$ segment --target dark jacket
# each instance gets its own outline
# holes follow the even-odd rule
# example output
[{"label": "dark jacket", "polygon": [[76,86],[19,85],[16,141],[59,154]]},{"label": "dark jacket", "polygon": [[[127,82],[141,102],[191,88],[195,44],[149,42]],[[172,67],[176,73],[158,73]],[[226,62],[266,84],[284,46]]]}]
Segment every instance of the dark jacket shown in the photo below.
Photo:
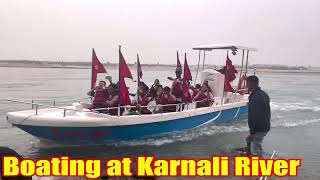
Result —
[{"label": "dark jacket", "polygon": [[250,130],[250,134],[254,134],[257,132],[268,132],[270,129],[270,120],[271,116],[270,105],[270,100],[268,94],[266,93],[258,87],[256,91],[251,93],[249,97],[248,112],[248,123]]}]

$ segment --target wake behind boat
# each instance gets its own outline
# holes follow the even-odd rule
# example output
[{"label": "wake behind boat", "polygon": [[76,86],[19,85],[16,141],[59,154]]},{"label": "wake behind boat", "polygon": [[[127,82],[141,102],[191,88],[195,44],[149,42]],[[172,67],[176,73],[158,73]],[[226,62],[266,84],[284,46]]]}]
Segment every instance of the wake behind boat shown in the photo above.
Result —
[{"label": "wake behind boat", "polygon": [[[74,102],[71,106],[59,107],[17,100],[8,99],[8,101],[20,103],[30,104],[34,109],[23,111],[11,112],[7,113],[7,121],[11,124],[41,139],[63,142],[83,142],[98,143],[105,142],[124,141],[143,138],[153,136],[159,136],[171,133],[184,131],[203,126],[214,121],[228,121],[233,120],[238,117],[243,117],[247,115],[248,94],[244,93],[244,79],[247,75],[247,68],[249,51],[256,51],[256,49],[232,45],[215,45],[211,46],[199,46],[192,49],[199,51],[199,57],[198,68],[200,63],[200,59],[201,52],[205,53],[216,49],[220,49],[230,51],[235,55],[237,52],[242,51],[242,64],[239,79],[238,87],[228,87],[226,81],[228,78],[226,74],[227,64],[224,74],[212,69],[203,69],[201,73],[201,83],[206,81],[211,89],[214,93],[214,97],[211,104],[206,107],[198,107],[199,101],[184,101],[174,104],[161,104],[151,105],[161,109],[168,106],[175,107],[176,112],[162,112],[151,114],[139,114],[127,115],[130,108],[135,108],[137,107],[125,103],[121,103],[121,99],[125,95],[124,100],[130,96],[121,90],[121,85],[127,90],[124,80],[122,85],[121,79],[128,76],[121,75],[121,70],[119,67],[120,93],[120,102],[117,107],[97,108],[92,108],[92,104],[80,102]],[[101,113],[101,110],[111,111],[112,110],[118,112],[116,115]],[[233,92],[228,92],[227,88],[232,88]],[[141,106],[141,108],[149,108],[150,106]],[[183,81],[190,80],[184,77]],[[122,55],[120,51],[120,63]],[[205,63],[205,55],[202,62]],[[185,70],[184,76],[187,74]]]}]

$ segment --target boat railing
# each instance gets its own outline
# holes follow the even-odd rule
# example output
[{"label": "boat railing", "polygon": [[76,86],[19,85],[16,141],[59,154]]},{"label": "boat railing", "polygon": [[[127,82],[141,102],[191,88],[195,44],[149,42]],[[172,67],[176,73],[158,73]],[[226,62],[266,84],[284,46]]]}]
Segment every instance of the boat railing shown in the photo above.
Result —
[{"label": "boat railing", "polygon": [[[174,112],[181,112],[185,110],[189,110],[190,109],[189,106],[193,104],[194,106],[192,109],[196,110],[197,108],[197,103],[204,102],[202,101],[193,101],[190,103],[182,103],[170,104],[166,104],[164,105],[160,104],[145,106],[139,106],[140,108],[157,107],[161,107],[176,106],[176,111]],[[138,106],[127,105],[126,106],[122,106],[114,107],[103,108],[91,109],[91,111],[97,111],[95,112],[99,113],[99,111],[103,111],[115,109],[118,109],[118,117],[120,117],[120,109],[122,108],[126,109],[125,108],[129,109],[130,108],[135,108]],[[160,112],[156,114],[162,114],[165,112],[161,111]],[[214,103],[207,107],[211,107],[215,105]],[[225,97],[228,98],[234,98],[232,97]],[[138,114],[141,115],[143,114]]]},{"label": "boat railing", "polygon": [[[36,102],[42,102],[40,101],[45,102],[43,101],[48,102],[46,101],[52,102],[54,107],[56,106],[56,104],[60,102],[60,103],[67,102],[79,102],[79,104],[82,100],[91,99],[93,98],[91,97],[83,97],[83,98],[67,99],[11,99],[9,100],[22,101],[28,101],[32,103],[36,104]],[[34,108],[33,104],[32,106],[32,110]]]},{"label": "boat railing", "polygon": [[[32,109],[35,109],[35,115],[38,115],[39,108],[42,107],[58,109],[63,110],[63,117],[67,116],[67,111],[84,112],[89,112],[86,110],[61,107],[57,107],[55,106],[38,103],[33,102],[35,101],[30,102],[22,101],[23,100],[9,99],[5,99],[5,101],[19,103],[32,105]],[[187,103],[166,104],[164,105],[160,104],[145,106],[139,106],[142,108],[155,107],[159,107],[176,106],[176,112],[181,112],[187,110],[189,110],[190,105],[194,105],[195,106],[191,108],[195,110],[199,108],[197,108],[197,103],[202,102],[204,101],[194,101],[190,103]],[[100,111],[108,111],[113,109],[117,109],[118,111],[118,117],[120,117],[120,109],[123,108],[128,108],[126,109],[132,108],[136,108],[136,106],[128,105],[126,106],[122,106],[112,107],[102,108],[90,109],[90,112],[100,114]],[[232,99],[236,98],[233,96],[229,96],[231,97],[224,97],[225,100]],[[209,107],[215,106],[220,104],[212,103]],[[80,100],[87,99],[89,98],[79,98],[75,100]],[[163,113],[162,111],[159,113]],[[225,104],[224,101],[223,104]]]},{"label": "boat railing", "polygon": [[[188,103],[184,103],[170,104],[166,104],[164,105],[160,104],[145,106],[139,106],[140,108],[157,107],[163,107],[172,106],[176,106],[176,111],[181,111],[183,105],[187,105],[188,107],[188,105],[194,103],[199,102],[201,101],[194,101],[196,102]],[[127,105],[126,106],[122,106],[114,107],[103,108],[91,109],[91,111],[100,111],[109,110],[123,108],[135,108],[138,106]]]},{"label": "boat railing", "polygon": [[68,110],[72,111],[83,112],[82,110],[79,110],[67,108],[59,107],[43,104],[31,102],[27,102],[19,100],[9,99],[5,99],[5,101],[19,103],[24,104],[28,104],[32,105],[32,109],[35,109],[35,115],[39,115],[38,114],[39,107],[45,107],[50,108],[59,109],[63,110],[63,115],[65,118],[66,114],[67,109]]}]

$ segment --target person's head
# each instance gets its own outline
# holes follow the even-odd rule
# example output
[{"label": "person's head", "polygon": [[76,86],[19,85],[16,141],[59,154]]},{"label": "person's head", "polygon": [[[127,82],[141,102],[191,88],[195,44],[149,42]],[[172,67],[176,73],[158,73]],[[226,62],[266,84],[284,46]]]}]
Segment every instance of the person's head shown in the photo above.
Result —
[{"label": "person's head", "polygon": [[139,87],[139,95],[143,96],[146,95],[149,90],[149,87],[147,86],[143,86]]},{"label": "person's head", "polygon": [[138,85],[140,87],[148,86],[142,81],[140,81]]},{"label": "person's head", "polygon": [[201,85],[200,84],[196,84],[195,87],[197,89],[201,89]]},{"label": "person's head", "polygon": [[115,94],[117,92],[117,88],[118,88],[117,84],[112,83],[112,85],[111,83],[108,87],[108,93],[111,94]]},{"label": "person's head", "polygon": [[206,92],[210,89],[209,88],[207,84],[203,84],[201,90],[201,91]]},{"label": "person's head", "polygon": [[202,83],[205,84],[208,86],[208,80],[206,80]]},{"label": "person's head", "polygon": [[175,71],[176,76],[177,78],[181,78],[182,72],[182,68],[178,67],[177,67]]},{"label": "person's head", "polygon": [[154,81],[154,85],[159,86],[160,84],[160,83],[159,79],[155,79]]},{"label": "person's head", "polygon": [[163,87],[162,86],[158,86],[158,88],[156,88],[156,94],[157,96],[161,96],[163,92]]},{"label": "person's head", "polygon": [[148,96],[152,98],[156,97],[157,93],[156,95],[156,90],[152,88],[150,90],[149,88]]},{"label": "person's head", "polygon": [[168,93],[169,95],[171,90],[170,87],[166,86],[165,86],[163,90],[164,94],[168,95]]},{"label": "person's head", "polygon": [[249,92],[253,92],[256,91],[256,90],[259,86],[259,80],[257,76],[250,76],[246,78],[246,83],[247,81],[246,85],[248,89]]},{"label": "person's head", "polygon": [[106,86],[106,82],[104,81],[99,81],[99,88],[105,88]]}]

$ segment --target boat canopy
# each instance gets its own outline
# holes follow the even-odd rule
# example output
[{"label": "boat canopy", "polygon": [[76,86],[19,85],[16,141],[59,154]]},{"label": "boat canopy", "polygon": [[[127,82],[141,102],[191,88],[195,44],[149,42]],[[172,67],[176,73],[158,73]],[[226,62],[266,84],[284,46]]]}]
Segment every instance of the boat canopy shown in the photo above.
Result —
[{"label": "boat canopy", "polygon": [[210,51],[216,49],[229,49],[233,51],[238,50],[242,50],[255,51],[259,51],[255,48],[251,47],[240,46],[238,45],[226,44],[220,45],[222,44],[217,44],[213,45],[202,45],[194,47],[193,50],[199,50]]}]

